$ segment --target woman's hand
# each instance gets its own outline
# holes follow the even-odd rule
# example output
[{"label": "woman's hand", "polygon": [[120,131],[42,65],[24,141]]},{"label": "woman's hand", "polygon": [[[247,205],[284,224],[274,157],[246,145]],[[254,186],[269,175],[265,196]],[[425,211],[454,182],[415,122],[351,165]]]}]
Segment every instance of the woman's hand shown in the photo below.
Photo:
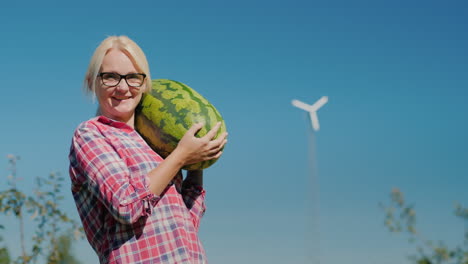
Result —
[{"label": "woman's hand", "polygon": [[176,152],[176,154],[182,161],[184,165],[194,164],[195,163],[208,160],[216,159],[220,157],[222,153],[221,149],[223,148],[227,141],[227,132],[223,133],[217,139],[213,139],[217,133],[221,125],[221,122],[218,122],[206,135],[200,138],[196,137],[195,134],[203,127],[202,123],[195,124],[187,131],[179,142],[177,147],[172,153]]},{"label": "woman's hand", "polygon": [[[155,168],[149,172],[150,184],[150,191],[156,195],[160,195],[164,190],[172,179],[183,166],[207,160],[215,159],[220,157],[222,153],[221,149],[223,148],[227,141],[227,133],[223,133],[220,137],[214,140],[213,140],[219,129],[221,124],[219,121],[207,134],[201,138],[197,138],[195,135],[203,126],[203,124],[197,124],[192,126],[183,137],[174,151],[162,162]],[[195,177],[191,177],[195,184],[202,185],[202,171],[193,173]]]}]

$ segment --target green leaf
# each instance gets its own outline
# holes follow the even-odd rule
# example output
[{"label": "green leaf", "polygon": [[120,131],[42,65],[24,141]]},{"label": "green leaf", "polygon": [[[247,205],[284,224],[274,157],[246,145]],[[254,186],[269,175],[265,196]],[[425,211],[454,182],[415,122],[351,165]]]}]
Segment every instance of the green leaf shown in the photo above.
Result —
[{"label": "green leaf", "polygon": [[432,263],[428,258],[424,257],[422,258],[416,262],[418,263],[416,264],[432,264]]}]

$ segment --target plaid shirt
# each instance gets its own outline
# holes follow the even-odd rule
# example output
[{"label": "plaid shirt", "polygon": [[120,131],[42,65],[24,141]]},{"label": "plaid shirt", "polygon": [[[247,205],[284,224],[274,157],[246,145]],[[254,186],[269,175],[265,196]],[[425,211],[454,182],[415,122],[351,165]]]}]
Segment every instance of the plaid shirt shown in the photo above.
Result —
[{"label": "plaid shirt", "polygon": [[207,263],[205,253],[197,234],[200,220],[205,211],[204,198],[206,193],[201,186],[194,186],[183,181],[181,172],[174,178],[160,196],[153,195],[148,189],[149,183],[148,172],[157,166],[163,159],[151,149],[135,130],[126,124],[100,116],[87,121],[79,125],[74,134],[70,152],[70,174],[72,185],[72,193],[88,240],[98,255],[101,263],[188,263],[192,264]]}]

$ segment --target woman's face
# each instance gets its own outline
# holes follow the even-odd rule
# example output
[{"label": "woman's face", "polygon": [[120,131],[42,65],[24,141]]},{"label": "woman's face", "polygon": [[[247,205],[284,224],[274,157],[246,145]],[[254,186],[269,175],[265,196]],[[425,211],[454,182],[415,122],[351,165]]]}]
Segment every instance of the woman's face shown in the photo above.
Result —
[{"label": "woman's face", "polygon": [[[117,86],[111,87],[104,85],[101,77],[98,77],[96,89],[96,94],[99,104],[101,114],[115,120],[125,122],[133,127],[133,122],[134,111],[141,98],[144,85],[137,87],[129,86],[123,77]],[[111,49],[104,57],[100,72],[116,73],[121,75],[125,75],[138,72],[129,57],[121,51],[117,49]]]}]

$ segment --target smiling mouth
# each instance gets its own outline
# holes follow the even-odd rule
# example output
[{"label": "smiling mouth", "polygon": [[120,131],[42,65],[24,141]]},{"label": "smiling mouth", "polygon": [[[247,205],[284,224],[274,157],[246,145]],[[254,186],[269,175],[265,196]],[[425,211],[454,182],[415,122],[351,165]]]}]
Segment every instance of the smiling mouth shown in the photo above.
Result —
[{"label": "smiling mouth", "polygon": [[126,97],[122,98],[112,97],[112,99],[119,101],[121,101],[126,100],[132,98],[130,97]]}]

